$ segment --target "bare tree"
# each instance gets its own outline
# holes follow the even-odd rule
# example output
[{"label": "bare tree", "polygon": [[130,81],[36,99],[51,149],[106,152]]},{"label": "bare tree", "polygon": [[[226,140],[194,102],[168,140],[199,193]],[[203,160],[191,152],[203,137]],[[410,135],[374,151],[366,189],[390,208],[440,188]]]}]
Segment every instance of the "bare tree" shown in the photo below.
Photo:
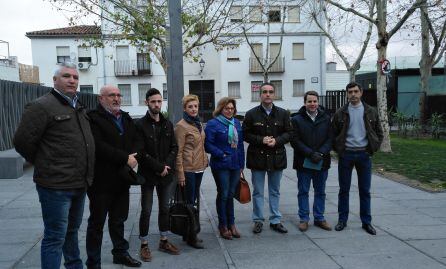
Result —
[{"label": "bare tree", "polygon": [[[376,27],[378,38],[376,45],[378,54],[377,61],[379,63],[386,59],[387,55],[387,47],[390,40],[404,24],[407,20],[426,0],[402,1],[395,0],[392,4],[394,8],[392,11],[393,15],[391,20],[389,20],[388,12],[389,12],[387,0],[370,0],[346,1],[324,0],[329,4],[347,12],[351,13],[368,21],[373,23]],[[381,151],[386,152],[391,152],[390,135],[390,130],[388,121],[387,104],[387,79],[386,75],[382,73],[380,65],[377,65],[377,90],[378,112],[384,134],[384,139],[381,145]],[[363,3],[366,2],[375,6],[374,14],[377,16],[371,16],[355,9],[355,3]]]},{"label": "bare tree", "polygon": [[[446,19],[444,16],[446,9],[446,4],[442,1],[435,0],[433,4],[426,1],[426,4],[420,7],[421,37],[422,53],[420,63],[419,61],[421,79],[420,80],[420,86],[421,92],[419,102],[419,112],[420,114],[419,119],[421,125],[425,124],[427,119],[426,110],[426,95],[429,91],[429,80],[432,75],[432,69],[441,59],[446,49]],[[431,50],[431,45],[433,46]]]},{"label": "bare tree", "polygon": [[285,32],[284,27],[286,16],[287,5],[280,6],[280,10],[281,10],[279,19],[281,24],[279,35],[280,34],[279,49],[275,56],[271,54],[271,46],[270,42],[271,28],[271,21],[269,17],[270,8],[275,5],[272,1],[268,1],[263,5],[259,5],[259,11],[262,18],[266,18],[266,21],[264,23],[266,27],[266,48],[265,57],[263,57],[263,51],[257,52],[254,47],[253,43],[249,36],[250,34],[248,29],[244,25],[242,28],[242,32],[246,42],[248,45],[256,61],[262,69],[263,78],[264,82],[268,82],[270,70],[274,67],[276,63],[283,63],[279,58],[281,54],[283,40],[283,36]]},{"label": "bare tree", "polygon": [[[322,1],[316,1],[310,8],[308,12],[311,19],[325,35],[327,37],[336,53],[340,57],[349,73],[349,81],[355,81],[355,74],[360,69],[361,65],[360,65],[370,41],[372,35],[373,23],[360,17],[350,16],[349,12],[327,5]],[[342,48],[346,45],[350,48],[352,44],[353,35],[358,36],[357,32],[365,32],[365,34],[359,34],[360,49],[354,51],[354,56],[349,56],[347,51]],[[372,1],[363,3],[364,12],[371,18],[374,16],[375,2]],[[350,44],[345,44],[346,41]]]},{"label": "bare tree", "polygon": [[[132,45],[152,53],[167,75],[167,61],[165,52],[168,45],[168,19],[167,0],[158,1],[154,0],[48,0],[59,10],[70,13],[70,24],[75,25],[82,18],[86,16],[94,17],[97,24],[101,24],[103,32],[101,40],[91,40],[97,46],[104,46],[105,43],[126,40]],[[207,45],[212,45],[218,50],[229,44],[235,44],[240,43],[241,38],[235,35],[228,34],[234,31],[240,31],[240,23],[229,23],[230,19],[229,11],[235,0],[222,1],[218,0],[189,0],[183,1],[182,10],[183,36],[183,56],[194,61],[199,61],[201,49]]]}]

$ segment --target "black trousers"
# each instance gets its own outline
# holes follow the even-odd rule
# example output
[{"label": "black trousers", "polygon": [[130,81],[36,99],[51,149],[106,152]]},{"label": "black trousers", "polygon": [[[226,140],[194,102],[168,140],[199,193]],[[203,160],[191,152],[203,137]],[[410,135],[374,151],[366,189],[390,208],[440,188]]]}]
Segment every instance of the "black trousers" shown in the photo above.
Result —
[{"label": "black trousers", "polygon": [[150,220],[152,210],[153,202],[153,196],[155,187],[158,199],[158,206],[159,210],[158,215],[158,224],[159,230],[161,235],[166,235],[165,233],[169,231],[169,208],[168,203],[173,193],[173,189],[177,183],[177,180],[172,180],[167,184],[160,184],[156,185],[146,184],[141,186],[141,211],[139,223],[139,228],[140,238],[143,239],[148,240],[148,236]]},{"label": "black trousers", "polygon": [[100,268],[101,260],[101,248],[103,236],[103,230],[106,218],[108,214],[108,225],[110,237],[113,245],[112,254],[114,256],[128,255],[129,243],[124,237],[124,222],[127,220],[129,211],[129,190],[127,189],[119,192],[111,193],[107,193],[87,192],[90,202],[89,208],[90,210],[90,214],[88,222],[86,241],[86,247],[88,259],[86,263],[88,268]]}]

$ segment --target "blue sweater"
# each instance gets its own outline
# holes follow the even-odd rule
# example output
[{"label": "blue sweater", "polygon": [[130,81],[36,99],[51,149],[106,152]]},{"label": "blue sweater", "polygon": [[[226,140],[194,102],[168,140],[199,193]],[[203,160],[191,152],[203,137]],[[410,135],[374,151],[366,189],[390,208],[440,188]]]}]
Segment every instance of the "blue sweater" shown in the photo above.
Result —
[{"label": "blue sweater", "polygon": [[210,167],[215,170],[238,169],[244,169],[245,156],[244,151],[243,136],[240,122],[235,118],[235,124],[238,134],[238,145],[236,149],[231,147],[231,146],[228,142],[228,126],[227,126],[215,118],[209,121],[208,120],[205,130],[206,137],[205,140],[205,148],[206,152],[211,154],[210,163]]}]

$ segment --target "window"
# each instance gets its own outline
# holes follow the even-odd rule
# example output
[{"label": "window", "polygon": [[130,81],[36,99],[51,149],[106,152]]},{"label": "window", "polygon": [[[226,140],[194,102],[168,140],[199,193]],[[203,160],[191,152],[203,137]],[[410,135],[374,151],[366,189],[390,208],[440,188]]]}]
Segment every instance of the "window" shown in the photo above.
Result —
[{"label": "window", "polygon": [[282,45],[279,43],[270,43],[270,56],[271,60],[274,60],[277,56],[280,57],[281,55],[281,49],[280,45]]},{"label": "window", "polygon": [[239,51],[240,53],[239,47],[233,46],[232,47],[228,47],[227,50],[227,60],[239,60]]},{"label": "window", "polygon": [[93,85],[80,85],[80,92],[83,93],[88,93],[92,94],[93,92]]},{"label": "window", "polygon": [[147,91],[151,88],[151,84],[138,84],[139,101],[139,105],[146,105],[145,103],[145,99]]},{"label": "window", "polygon": [[127,46],[117,46],[116,49],[116,59],[119,61],[129,60],[129,47]]},{"label": "window", "polygon": [[305,80],[301,79],[297,80],[293,80],[293,97],[299,97],[304,96],[305,92]]},{"label": "window", "polygon": [[251,102],[260,101],[260,87],[263,83],[263,81],[251,81]]},{"label": "window", "polygon": [[240,98],[240,82],[238,81],[236,82],[228,82],[228,97],[236,98]]},{"label": "window", "polygon": [[250,6],[249,9],[249,21],[252,22],[261,22],[262,20],[262,8],[259,6]]},{"label": "window", "polygon": [[242,20],[242,7],[240,6],[231,6],[229,12],[229,14],[231,22],[241,22]]},{"label": "window", "polygon": [[87,62],[91,63],[92,62],[91,53],[91,47],[80,47],[82,46],[78,47],[78,62]]},{"label": "window", "polygon": [[254,58],[255,58],[255,55],[260,58],[264,57],[263,56],[263,44],[259,43],[254,43],[256,44],[252,44],[251,57]]},{"label": "window", "polygon": [[292,52],[293,56],[293,60],[300,60],[304,59],[304,43],[293,43],[293,50]]},{"label": "window", "polygon": [[270,83],[274,85],[275,89],[275,100],[282,100],[282,81],[280,80],[271,80]]},{"label": "window", "polygon": [[300,7],[298,6],[289,6],[288,9],[288,22],[300,22]]},{"label": "window", "polygon": [[168,98],[167,83],[163,83],[163,100],[167,100]]},{"label": "window", "polygon": [[271,22],[281,22],[281,8],[278,6],[272,6],[268,12],[268,21]]},{"label": "window", "polygon": [[58,46],[56,47],[57,59],[57,63],[71,62],[70,61],[70,48],[67,46]]},{"label": "window", "polygon": [[129,84],[118,84],[118,87],[120,90],[122,97],[121,105],[131,105],[131,85]]},{"label": "window", "polygon": [[149,53],[137,53],[137,64],[138,74],[151,74],[150,63],[150,58]]}]

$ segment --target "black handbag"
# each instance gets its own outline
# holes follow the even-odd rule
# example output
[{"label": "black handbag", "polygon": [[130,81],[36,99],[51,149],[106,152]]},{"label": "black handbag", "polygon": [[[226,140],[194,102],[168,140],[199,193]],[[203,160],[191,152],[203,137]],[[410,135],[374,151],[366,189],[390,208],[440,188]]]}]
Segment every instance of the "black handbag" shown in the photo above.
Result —
[{"label": "black handbag", "polygon": [[120,178],[124,180],[127,184],[132,185],[141,185],[145,184],[146,180],[145,179],[142,175],[137,174],[130,166],[126,164],[118,171]]},{"label": "black handbag", "polygon": [[170,200],[169,205],[169,217],[170,231],[175,234],[187,237],[200,232],[199,213],[199,201],[195,204],[190,204],[186,202],[185,196],[185,192],[184,187],[177,185],[173,199]]}]

